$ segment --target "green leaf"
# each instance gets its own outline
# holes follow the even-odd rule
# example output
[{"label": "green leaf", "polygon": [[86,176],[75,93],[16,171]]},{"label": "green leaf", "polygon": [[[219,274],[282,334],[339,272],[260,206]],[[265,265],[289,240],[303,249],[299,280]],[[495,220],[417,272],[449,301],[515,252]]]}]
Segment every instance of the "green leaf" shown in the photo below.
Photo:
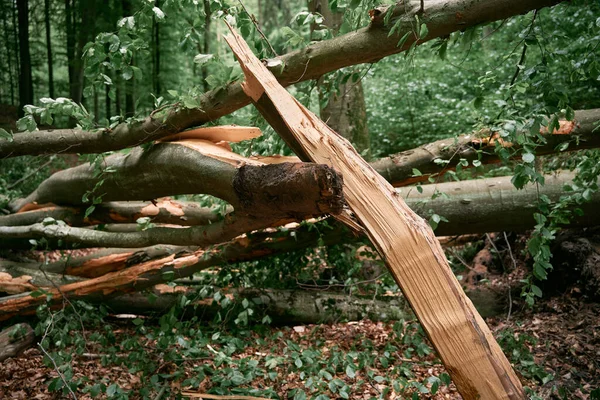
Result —
[{"label": "green leaf", "polygon": [[571,107],[567,107],[566,110],[565,118],[569,121],[571,121],[575,118],[574,111]]},{"label": "green leaf", "polygon": [[155,6],[155,7],[152,8],[152,10],[154,13],[157,19],[162,20],[165,18],[165,15],[163,11],[159,8]]},{"label": "green leaf", "polygon": [[293,400],[306,400],[307,398],[306,393],[300,389],[296,389],[296,391],[294,395]]},{"label": "green leaf", "polygon": [[0,128],[0,138],[8,140],[10,143],[13,139],[13,135],[4,129],[2,128]]},{"label": "green leaf", "polygon": [[419,34],[419,38],[422,39],[423,39],[428,35],[429,31],[425,23],[423,23],[420,28]]},{"label": "green leaf", "polygon": [[531,153],[524,153],[522,156],[522,158],[523,162],[528,163],[532,163],[535,159],[535,155]]},{"label": "green leaf", "polygon": [[356,374],[356,373],[352,366],[351,365],[347,365],[346,370],[345,369],[346,374],[349,378],[354,379]]},{"label": "green leaf", "polygon": [[131,68],[133,71],[133,72],[135,79],[140,80],[142,79],[142,71],[139,67],[133,66],[131,66]]},{"label": "green leaf", "polygon": [[410,32],[406,32],[399,41],[397,45],[397,47],[398,47],[402,48],[406,42],[411,32],[409,31]]},{"label": "green leaf", "polygon": [[539,287],[535,285],[531,285],[531,290],[534,295],[541,298],[542,296],[542,291]]},{"label": "green leaf", "polygon": [[448,40],[444,40],[440,47],[438,51],[438,56],[439,54],[440,59],[445,60],[446,58],[447,50]]},{"label": "green leaf", "polygon": [[128,66],[126,66],[123,70],[122,75],[123,79],[128,80],[129,80],[132,78],[134,73],[132,68]]},{"label": "green leaf", "polygon": [[199,107],[200,105],[200,99],[192,96],[186,96],[181,100],[183,100],[184,106],[189,109],[194,109]]},{"label": "green leaf", "polygon": [[109,386],[106,391],[107,396],[111,397],[115,395],[117,391],[118,387],[116,384],[113,384]]},{"label": "green leaf", "polygon": [[85,212],[84,218],[86,218],[94,211],[96,207],[93,205],[89,207],[88,207]]},{"label": "green leaf", "polygon": [[213,55],[211,54],[197,54],[194,58],[194,62],[200,65],[202,65],[204,64],[213,58]]}]

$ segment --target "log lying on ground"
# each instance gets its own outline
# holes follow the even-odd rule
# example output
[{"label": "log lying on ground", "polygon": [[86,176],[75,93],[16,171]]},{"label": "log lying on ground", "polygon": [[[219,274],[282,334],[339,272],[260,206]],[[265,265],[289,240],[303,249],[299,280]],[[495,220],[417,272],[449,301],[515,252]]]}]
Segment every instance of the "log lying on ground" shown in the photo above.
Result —
[{"label": "log lying on ground", "polygon": [[[565,185],[571,183],[575,176],[573,172],[564,171],[559,173],[545,175],[545,185],[530,184],[519,190],[514,187],[511,176],[427,185],[423,185],[421,194],[413,187],[406,187],[397,190],[409,206],[422,217],[427,218],[433,213],[445,217],[449,222],[440,222],[435,231],[436,235],[445,236],[475,233],[506,231],[524,231],[533,228],[536,224],[533,214],[538,211],[539,196],[547,196],[553,202],[557,202],[562,196],[570,194],[563,189]],[[573,207],[581,209],[584,213],[581,217],[574,213],[566,227],[583,227],[600,225],[600,215],[597,211],[600,204],[600,192],[596,192],[591,196],[590,201]]]},{"label": "log lying on ground", "polygon": [[[71,226],[80,226],[117,223],[134,223],[140,218],[148,217],[150,223],[165,224],[173,224],[185,226],[203,225],[215,222],[222,218],[215,209],[203,207],[196,203],[176,201],[169,199],[161,199],[160,201],[152,202],[133,201],[129,202],[107,202],[96,205],[94,211],[85,218],[86,207],[49,206],[30,211],[0,216],[0,226],[17,226],[30,225],[41,222],[46,218],[52,218],[56,220],[61,220]],[[224,210],[228,213],[232,211],[232,207],[228,207]]]},{"label": "log lying on ground", "polygon": [[[324,74],[351,65],[374,62],[386,56],[407,50],[415,41],[421,43],[481,24],[500,20],[559,3],[559,0],[514,0],[470,2],[459,0],[446,0],[430,1],[410,0],[401,3],[393,8],[389,24],[383,24],[389,8],[380,7],[370,11],[371,22],[368,27],[328,40],[314,43],[304,48],[270,60],[267,64],[284,86],[320,77]],[[65,153],[98,153],[117,150],[152,141],[219,118],[249,104],[251,100],[244,94],[239,81],[229,85],[215,89],[203,95],[199,100],[199,107],[194,109],[179,107],[167,113],[164,120],[159,112],[156,119],[149,115],[144,121],[131,124],[121,124],[114,129],[97,132],[88,132],[72,129],[33,132],[16,134],[12,141],[0,140],[0,158],[25,155]],[[415,16],[428,27],[428,36],[418,40],[413,33]],[[404,21],[392,36],[387,34],[398,19]],[[402,46],[398,47],[398,42],[406,33],[408,37]]]},{"label": "log lying on ground", "polygon": [[5,329],[0,332],[0,363],[8,358],[16,356],[29,347],[34,343],[35,337],[34,332],[30,325],[22,323]]},{"label": "log lying on ground", "polygon": [[70,283],[79,281],[82,279],[66,275],[49,274],[41,269],[39,264],[37,269],[30,264],[24,264],[2,260],[0,263],[0,293],[16,294],[35,290],[39,287],[51,287],[57,285],[59,286]]},{"label": "log lying on ground", "polygon": [[[441,140],[376,160],[370,164],[374,169],[394,186],[398,187],[427,180],[430,175],[442,173],[454,169],[461,160],[467,160],[472,167],[472,161],[479,160],[483,164],[488,164],[501,162],[495,150],[498,139],[497,134],[486,132],[478,132]],[[560,121],[560,129],[550,134],[542,132],[543,141],[534,149],[537,156],[558,153],[562,144],[569,146],[561,151],[573,151],[600,147],[600,132],[595,131],[600,119],[600,109],[576,110],[574,121]],[[506,142],[499,142],[501,146],[509,152],[517,154],[521,147],[517,144]],[[419,170],[422,175],[414,176],[413,169]],[[441,160],[450,161],[446,164],[439,164]]]},{"label": "log lying on ground", "polygon": [[[124,199],[157,198],[182,192],[193,193],[218,187],[221,193],[235,192],[230,179],[231,167],[241,163],[263,165],[263,161],[278,164],[277,160],[248,159],[227,152],[230,167],[209,156],[204,158],[184,147],[174,147],[167,150],[154,148],[152,154],[142,157],[142,149],[134,150],[135,157],[114,156],[108,158],[106,166],[122,173],[122,178],[109,177],[110,183],[102,187],[109,191],[102,197],[104,201],[114,198]],[[483,131],[438,141],[374,161],[371,165],[377,172],[395,186],[405,186],[411,183],[424,181],[431,175],[454,169],[461,160],[473,161],[479,159],[483,164],[501,161],[495,151],[497,137]],[[127,203],[114,202],[97,206],[89,217],[84,218],[84,210],[72,207],[66,208],[48,207],[38,210],[38,214],[15,214],[0,218],[0,226],[29,225],[41,221],[46,217],[62,220],[73,226],[77,226],[116,222],[133,222],[138,218],[148,216],[156,223],[187,225],[197,225],[216,221],[220,217],[210,210],[191,206],[185,208],[179,203],[164,201],[159,204]],[[58,172],[42,183],[39,188],[24,199],[12,202],[13,211],[34,209],[44,207],[43,203],[51,201],[61,204],[78,204],[85,193],[93,189],[100,179],[93,174],[93,169],[88,164]],[[543,136],[544,143],[535,149],[537,155],[556,154],[563,145],[569,145],[565,151],[600,148],[600,135],[594,130],[600,120],[600,109],[575,111],[575,121],[560,121],[561,130]],[[185,175],[175,174],[168,187],[176,193],[169,193],[162,174],[148,172],[149,160],[156,159],[171,167],[168,171],[175,170],[184,171]],[[222,173],[223,179],[204,180],[207,176],[188,170],[194,166],[217,170]],[[503,148],[515,153],[521,146],[503,141]],[[207,183],[192,186],[186,176]],[[422,175],[414,176],[413,169],[418,169]],[[448,164],[440,164],[439,160],[447,160]],[[138,185],[142,175],[144,185]],[[120,161],[126,157],[126,164]],[[281,159],[291,161],[291,157]]]},{"label": "log lying on ground", "polygon": [[331,165],[344,175],[344,195],[349,206],[365,229],[366,234],[378,250],[440,356],[464,399],[525,399],[525,394],[519,380],[486,324],[465,295],[450,268],[441,247],[428,225],[408,208],[390,184],[379,175],[358,155],[349,142],[334,132],[290,95],[255,56],[240,36],[234,30],[226,39],[240,63],[246,77],[242,87],[266,119],[302,159]]},{"label": "log lying on ground", "polygon": [[[88,164],[59,172],[51,177],[29,196],[12,203],[13,211],[39,208],[36,213],[21,213],[0,217],[0,226],[28,225],[42,221],[46,217],[63,220],[72,226],[132,222],[141,217],[150,217],[152,222],[190,226],[216,221],[220,218],[215,212],[193,205],[186,206],[180,202],[164,201],[157,204],[115,202],[98,205],[92,214],[85,219],[85,210],[75,207],[44,206],[44,202],[51,200],[56,203],[68,204],[81,203],[82,196],[97,184],[100,178],[94,177]],[[424,181],[432,174],[437,174],[454,169],[461,160],[467,160],[472,167],[472,161],[479,159],[483,164],[500,162],[495,150],[497,138],[485,132],[463,135],[456,138],[445,139],[374,161],[371,165],[377,172],[397,187]],[[600,148],[600,135],[594,130],[600,120],[600,109],[575,111],[575,121],[560,121],[561,130],[542,135],[545,142],[535,149],[537,156],[557,153],[562,145],[568,145],[565,151]],[[149,172],[146,158],[136,158],[141,163],[138,167],[130,158],[125,166],[119,160],[108,157],[107,167],[116,168],[124,174],[123,179],[110,177],[112,183],[105,188],[110,191],[103,197],[120,198],[159,198],[166,194],[163,174]],[[189,176],[199,179],[205,177],[197,173],[190,175],[175,175],[169,188],[178,192],[200,191],[206,188],[220,187],[221,192],[232,193],[229,166],[216,164],[224,173],[224,179],[207,181],[207,185],[198,185],[190,188],[189,181],[182,178]],[[155,150],[157,157],[175,169],[186,172],[192,158],[196,164],[212,163],[210,158],[203,159],[184,148],[176,148],[169,151]],[[521,146],[503,141],[502,146],[509,151],[517,152]],[[141,194],[137,179],[142,172],[145,176],[144,190]],[[261,160],[247,159],[237,156],[238,161],[263,164]],[[412,173],[417,168],[422,174],[417,177]],[[439,160],[448,160],[448,164],[440,164]],[[133,151],[142,154],[139,148]]]},{"label": "log lying on ground", "polygon": [[[275,325],[334,323],[341,321],[358,321],[366,318],[375,321],[382,321],[412,318],[412,311],[401,296],[366,296],[328,291],[253,289],[222,291],[225,295],[234,297],[240,300],[245,298],[252,301],[254,312],[268,314]],[[164,313],[177,304],[179,293],[193,300],[198,291],[193,288],[178,286],[167,291],[163,289],[154,289],[152,299],[145,293],[133,293],[109,299],[101,302],[116,313],[148,314],[153,313]],[[506,288],[483,286],[466,292],[480,314],[485,318],[504,314],[508,308],[508,293]],[[211,320],[218,312],[224,311],[220,305],[213,305],[212,299],[194,302],[190,305],[196,308],[195,314]],[[520,288],[516,287],[512,290],[513,297],[518,301]]]},{"label": "log lying on ground", "polygon": [[[445,236],[502,231],[524,231],[533,228],[536,223],[533,216],[538,207],[538,197],[545,194],[552,201],[558,201],[564,193],[564,185],[572,181],[575,175],[569,171],[545,176],[545,186],[527,185],[521,190],[515,189],[511,182],[511,177],[500,177],[457,182],[450,182],[433,185],[424,185],[421,193],[413,187],[406,187],[398,190],[410,208],[424,218],[428,218],[434,213],[446,218],[448,222],[440,222],[434,233],[439,236]],[[46,266],[47,271],[58,272],[80,276],[95,277],[108,272],[122,269],[140,262],[182,251],[182,247],[168,246],[157,246],[145,249],[114,249],[104,250],[85,257],[72,257]],[[588,202],[577,206],[584,212],[583,216],[573,215],[569,223],[565,227],[582,227],[600,225],[600,213],[595,212],[600,204],[600,193],[594,193]],[[14,248],[18,247],[16,242],[6,240],[4,248]],[[22,241],[23,248],[31,248],[29,241]],[[436,191],[445,195],[431,198]],[[3,220],[12,216],[0,217],[0,226]],[[37,215],[37,210],[22,214],[33,213]],[[38,268],[35,262],[31,268]],[[187,203],[182,203],[185,209]]]},{"label": "log lying on ground", "polygon": [[[142,199],[158,192],[165,194],[204,193],[217,196],[231,203],[236,210],[218,222],[184,229],[157,227],[138,232],[108,232],[77,228],[53,221],[26,226],[0,226],[0,239],[29,238],[55,239],[90,247],[144,247],[156,244],[195,245],[199,246],[223,242],[246,232],[262,229],[329,213],[334,214],[339,213],[343,206],[341,179],[334,170],[324,165],[301,163],[287,163],[264,165],[255,161],[253,165],[249,160],[230,152],[208,156],[179,144],[157,145],[148,152],[134,151],[127,155],[115,155],[106,159],[107,168],[115,172],[104,178],[94,178],[94,170],[89,164],[57,173],[42,183],[30,196],[15,203],[13,208],[21,209],[35,203],[46,203],[53,201],[63,204],[81,204],[83,196],[94,188],[98,179],[104,179],[101,189],[106,200]],[[225,157],[229,157],[228,161],[219,161]],[[123,187],[132,188],[124,192]]]},{"label": "log lying on ground", "polygon": [[[329,290],[325,287],[313,290],[231,289],[220,290],[224,295],[241,299],[245,298],[253,301],[255,311],[267,313],[276,324],[319,323],[331,323],[342,320],[358,320],[366,318],[377,321],[407,318],[411,313],[410,308],[401,296],[364,296]],[[186,278],[175,281],[179,286],[173,287],[160,284],[151,289],[152,300],[147,293],[130,293],[107,298],[89,297],[84,299],[106,305],[115,313],[125,313],[142,314],[167,312],[172,306],[177,305],[178,296],[183,293],[190,299],[197,297],[197,288],[186,286],[190,281]],[[466,290],[466,294],[473,302],[479,313],[484,317],[496,316],[506,312],[508,305],[508,296],[506,288],[487,285],[481,285],[474,289]],[[20,287],[21,291],[14,293],[23,293],[41,288],[45,290],[75,282],[81,282],[82,278],[50,272],[33,271],[16,264],[6,267],[6,264],[0,264],[0,273],[7,271],[18,277],[20,273],[34,276],[31,281],[36,287],[32,288]],[[212,298],[191,303],[197,308],[197,314],[210,319],[223,310],[220,306],[213,304]],[[516,286],[511,289],[518,302],[520,288]],[[0,281],[0,293],[4,291]]]},{"label": "log lying on ground", "polygon": [[[292,232],[278,232],[277,236],[270,232],[260,232],[236,238],[235,240],[215,246],[205,250],[183,251],[160,258],[133,265],[126,269],[116,272],[107,273],[96,278],[61,286],[60,290],[56,288],[50,288],[46,291],[52,295],[50,304],[61,305],[63,296],[73,299],[85,299],[89,301],[101,301],[111,296],[142,290],[174,279],[186,277],[209,267],[223,264],[225,260],[232,262],[245,261],[298,249],[313,247],[321,243],[328,245],[340,240],[349,241],[353,235],[340,227],[322,227],[323,236],[315,234],[313,226],[302,226]],[[46,297],[24,293],[0,298],[0,321],[19,315],[33,314],[38,305],[47,303]],[[288,240],[289,235],[293,240]]]},{"label": "log lying on ground", "polygon": [[[313,190],[317,181],[329,179],[334,191],[338,178],[334,171],[327,172],[320,166],[285,163],[269,165],[237,155],[208,142],[193,142],[191,147],[188,142],[159,143],[146,152],[138,146],[128,154],[117,154],[107,157],[104,161],[103,170],[108,171],[99,177],[93,166],[87,164],[57,172],[40,184],[37,189],[25,198],[14,202],[9,206],[13,212],[24,211],[33,204],[84,205],[83,198],[94,198],[90,193],[96,193],[103,201],[146,200],[172,195],[191,194],[208,194],[227,201],[238,211],[253,209],[256,215],[263,211],[268,215],[278,211],[273,205],[285,206],[286,192],[294,196],[317,196]],[[311,168],[317,168],[312,174],[319,176],[311,178]]]}]

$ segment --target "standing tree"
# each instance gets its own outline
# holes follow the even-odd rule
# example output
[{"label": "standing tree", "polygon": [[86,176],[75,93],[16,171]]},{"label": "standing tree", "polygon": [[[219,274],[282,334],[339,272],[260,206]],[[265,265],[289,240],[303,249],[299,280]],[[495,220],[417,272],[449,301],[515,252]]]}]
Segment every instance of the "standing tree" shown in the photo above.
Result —
[{"label": "standing tree", "polygon": [[29,43],[29,15],[28,0],[17,0],[19,40],[20,70],[19,79],[19,114],[23,116],[23,107],[28,104],[32,104],[34,95],[33,92],[33,84]]}]

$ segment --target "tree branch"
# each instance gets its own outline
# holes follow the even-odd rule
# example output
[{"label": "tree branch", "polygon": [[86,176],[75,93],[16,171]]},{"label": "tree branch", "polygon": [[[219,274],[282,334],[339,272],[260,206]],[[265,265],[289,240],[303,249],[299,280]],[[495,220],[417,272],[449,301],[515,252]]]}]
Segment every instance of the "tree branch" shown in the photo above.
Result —
[{"label": "tree branch", "polygon": [[[179,108],[169,111],[164,119],[148,117],[143,121],[130,124],[122,123],[112,130],[89,132],[73,129],[28,132],[15,134],[12,141],[0,140],[0,158],[28,155],[64,153],[102,153],[140,145],[219,118],[249,104],[250,100],[244,93],[239,82],[212,90],[201,96],[199,107],[195,109]],[[419,0],[406,0],[392,9],[390,24],[384,25],[385,14],[390,10],[386,5],[370,11],[371,22],[368,27],[328,40],[314,43],[304,48],[273,59],[281,62],[269,63],[271,71],[284,86],[303,81],[317,78],[329,72],[351,65],[375,62],[386,56],[404,51],[409,48],[416,39],[411,34],[402,47],[397,47],[398,39],[412,30],[415,15],[420,13],[421,4]],[[536,9],[557,4],[561,0],[490,0],[475,2],[466,2],[459,0],[440,0],[428,5],[425,14],[420,15],[420,20],[427,25],[429,32],[426,38],[420,39],[419,44],[480,24],[504,19]],[[394,35],[388,36],[389,30],[398,19],[405,21]]]}]

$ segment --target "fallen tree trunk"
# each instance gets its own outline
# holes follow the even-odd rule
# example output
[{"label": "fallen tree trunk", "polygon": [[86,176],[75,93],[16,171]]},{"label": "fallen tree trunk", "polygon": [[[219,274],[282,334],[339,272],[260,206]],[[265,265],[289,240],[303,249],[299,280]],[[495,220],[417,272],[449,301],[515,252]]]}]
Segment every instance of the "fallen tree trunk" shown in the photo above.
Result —
[{"label": "fallen tree trunk", "polygon": [[[149,218],[149,222],[156,223],[186,226],[205,225],[222,219],[217,210],[201,206],[195,203],[176,201],[169,199],[161,199],[160,201],[152,202],[133,201],[129,202],[109,202],[97,204],[91,214],[85,217],[86,207],[49,206],[30,211],[0,216],[0,226],[17,226],[30,225],[41,222],[46,218],[51,218],[55,220],[61,220],[71,226],[81,226],[116,223],[134,223],[140,218]],[[224,210],[228,213],[234,210],[230,206]]]},{"label": "fallen tree trunk", "polygon": [[[316,235],[311,226],[303,226],[291,232],[278,232],[277,236],[269,232],[260,232],[239,237],[234,240],[203,250],[192,251],[184,249],[178,252],[137,264],[116,272],[106,273],[96,278],[47,289],[46,293],[52,296],[48,301],[46,296],[26,293],[0,298],[0,321],[19,315],[33,314],[38,306],[49,301],[51,305],[61,305],[63,296],[73,299],[85,299],[89,301],[104,301],[107,297],[142,290],[175,279],[190,276],[197,272],[215,265],[221,265],[224,261],[233,262],[245,261],[298,249],[317,246],[319,244],[329,245],[338,240],[351,240],[352,234],[340,227],[330,228],[323,227],[323,236]],[[288,240],[289,235],[293,240]]]},{"label": "fallen tree trunk", "polygon": [[451,271],[442,249],[428,225],[408,208],[389,183],[374,171],[356,152],[349,142],[335,133],[290,95],[255,56],[240,36],[232,29],[232,35],[225,37],[238,60],[246,77],[243,88],[265,118],[285,140],[301,159],[330,164],[344,175],[344,195],[349,206],[364,228],[366,233],[381,255],[451,375],[462,396],[466,399],[525,399],[525,394],[517,376],[483,320],[466,296]]},{"label": "fallen tree trunk", "polygon": [[[254,312],[269,315],[275,325],[335,323],[341,321],[358,321],[364,319],[376,321],[386,321],[413,318],[412,312],[402,296],[363,296],[354,294],[317,290],[312,291],[304,290],[242,289],[240,290],[220,290],[223,294],[239,300],[244,299],[251,301]],[[163,313],[176,305],[180,294],[186,294],[187,299],[193,299],[197,289],[178,286],[167,290],[155,288],[152,298],[144,293],[134,293],[116,297],[103,302],[112,312],[138,314]],[[508,308],[508,291],[503,288],[484,286],[466,291],[480,314],[485,318],[504,314]],[[191,303],[195,310],[195,314],[211,320],[217,313],[223,312],[222,306],[213,304],[212,298]],[[511,290],[515,299],[519,299],[520,288],[516,287]]]},{"label": "fallen tree trunk", "polygon": [[[391,9],[384,6],[370,11],[371,22],[368,27],[328,40],[314,43],[304,48],[270,60],[266,63],[284,86],[316,78],[346,66],[375,62],[386,56],[407,50],[414,42],[423,43],[480,24],[500,20],[559,3],[559,0],[490,0],[472,3],[459,0],[440,0],[423,2],[419,0],[403,1]],[[98,153],[117,150],[156,140],[188,128],[217,119],[249,104],[251,100],[244,94],[239,81],[229,85],[215,89],[203,95],[199,100],[200,106],[194,109],[176,107],[164,115],[149,116],[144,121],[131,124],[122,123],[114,129],[97,132],[87,132],[75,129],[66,129],[15,134],[13,140],[0,140],[0,158],[28,155],[66,153]],[[419,39],[413,34],[415,15],[428,27],[427,37]],[[404,21],[392,36],[389,31],[398,19]],[[407,33],[407,40],[398,48],[398,40]],[[383,23],[389,10],[393,13],[387,25]]]},{"label": "fallen tree trunk", "polygon": [[[193,205],[165,200],[159,203],[132,202],[128,203],[113,202],[97,205],[89,216],[85,218],[85,210],[80,207],[65,207],[51,206],[43,203],[80,204],[84,195],[94,189],[100,180],[106,181],[101,186],[104,202],[112,199],[133,200],[154,198],[185,193],[199,193],[220,194],[230,201],[239,202],[230,175],[235,173],[232,167],[244,163],[263,165],[263,160],[273,162],[266,159],[248,159],[228,152],[229,161],[224,163],[217,157],[201,155],[182,146],[169,148],[157,148],[147,155],[138,148],[132,157],[120,155],[107,158],[106,167],[120,173],[119,179],[113,173],[108,177],[96,177],[91,167],[87,164],[59,172],[42,183],[39,188],[26,198],[15,201],[10,205],[13,211],[39,210],[35,213],[20,213],[0,217],[0,226],[32,225],[48,217],[63,221],[72,226],[133,222],[142,217],[150,217],[152,222],[188,226],[201,225],[217,221],[221,218],[214,211]],[[470,134],[438,141],[371,162],[374,169],[396,187],[427,180],[432,174],[439,174],[456,168],[465,159],[471,167],[472,161],[479,160],[482,164],[501,162],[495,150],[497,137],[488,132]],[[542,137],[546,141],[534,150],[537,155],[555,154],[564,145],[568,145],[565,152],[600,147],[600,134],[593,132],[600,118],[600,109],[575,111],[575,121],[560,121],[560,130]],[[178,170],[185,173],[175,174],[167,186],[163,173],[149,173],[149,164],[158,161],[170,167],[167,171]],[[503,148],[518,154],[520,145],[502,142]],[[200,168],[220,173],[211,179],[199,172]],[[414,176],[414,169],[420,170],[421,175]],[[195,184],[191,186],[190,176]]]},{"label": "fallen tree trunk", "polygon": [[[470,168],[473,161],[478,160],[483,164],[497,163],[501,161],[495,150],[497,143],[512,154],[520,154],[521,145],[508,142],[498,142],[498,135],[492,132],[479,132],[464,135],[454,138],[444,139],[386,157],[382,158],[371,163],[372,167],[395,187],[405,186],[413,183],[426,181],[432,174],[440,174],[455,169],[459,162],[466,160]],[[534,148],[535,155],[539,156],[558,153],[562,151],[573,151],[600,147],[600,133],[595,130],[600,120],[600,109],[577,110],[573,121],[560,121],[560,129],[550,134],[546,131],[541,131],[543,140],[538,147]],[[413,169],[419,170],[421,175],[415,176]],[[530,134],[524,131],[523,135]],[[448,163],[439,163],[443,161]]]},{"label": "fallen tree trunk", "polygon": [[[557,202],[565,193],[564,185],[572,182],[575,176],[573,172],[565,171],[545,176],[545,185],[528,184],[522,189],[517,190],[511,182],[511,176],[427,185],[423,185],[421,194],[413,186],[397,189],[409,206],[422,217],[427,218],[434,213],[444,217],[448,222],[441,221],[435,231],[436,235],[442,236],[503,231],[523,231],[531,229],[537,224],[534,218],[534,213],[538,212],[539,196],[547,196],[553,202]],[[594,192],[588,202],[573,206],[572,211],[577,207],[585,213],[581,216],[574,213],[565,227],[583,227],[600,225],[600,215],[597,211],[600,204],[600,192]]]},{"label": "fallen tree trunk", "polygon": [[[449,222],[441,221],[435,231],[436,235],[445,236],[502,231],[524,231],[533,228],[536,223],[532,215],[538,209],[538,197],[545,194],[552,201],[557,201],[564,193],[564,185],[572,181],[574,174],[569,171],[545,176],[545,186],[527,185],[518,191],[511,182],[511,177],[500,177],[457,182],[450,182],[433,185],[423,185],[421,193],[414,188],[407,187],[397,190],[412,210],[424,218],[429,218],[433,213],[442,216]],[[137,263],[183,251],[183,247],[161,245],[143,249],[113,249],[103,250],[84,257],[71,257],[45,266],[44,270],[88,277],[97,277],[104,273],[122,269]],[[600,225],[600,213],[595,212],[600,203],[600,192],[592,193],[590,201],[576,206],[584,212],[583,216],[573,215],[566,227],[582,227]],[[31,248],[31,244],[26,240],[20,242],[6,239],[0,248]],[[21,213],[25,215],[31,213],[36,216],[26,217],[27,222],[37,218],[43,210]],[[182,208],[193,208],[193,204],[177,202]],[[0,217],[0,226],[4,219],[14,215]],[[442,196],[438,195],[431,199],[436,192],[445,194]],[[34,263],[30,268],[36,269],[38,264]]]},{"label": "fallen tree trunk", "polygon": [[328,213],[337,214],[343,207],[340,177],[328,166],[303,163],[285,163],[265,165],[257,161],[253,162],[234,153],[215,149],[215,145],[203,143],[200,149],[205,152],[208,145],[208,156],[188,147],[182,141],[177,144],[159,144],[149,151],[144,152],[139,148],[126,155],[119,154],[106,158],[105,168],[113,172],[105,176],[96,177],[95,169],[88,164],[56,173],[44,182],[30,196],[14,203],[12,208],[17,210],[52,201],[62,204],[81,204],[83,198],[95,190],[101,191],[103,200],[122,200],[151,198],[156,194],[206,193],[219,197],[233,205],[235,211],[218,222],[184,229],[157,227],[138,232],[107,232],[73,227],[54,221],[46,221],[26,226],[0,226],[0,239],[33,238],[54,239],[89,247],[144,247],[156,244],[195,245],[199,246],[223,242],[246,232],[284,224]]},{"label": "fallen tree trunk", "polygon": [[0,332],[0,363],[8,358],[16,356],[29,347],[34,343],[35,337],[34,332],[30,325],[22,323],[23,324],[18,324],[5,329]]},{"label": "fallen tree trunk", "polygon": [[190,146],[185,142],[155,144],[152,149],[145,151],[139,147],[126,154],[116,154],[105,158],[100,177],[92,165],[86,164],[57,172],[40,184],[37,189],[25,198],[14,201],[10,206],[12,212],[23,211],[48,203],[63,205],[83,205],[93,200],[94,196],[100,197],[104,202],[126,200],[147,200],[171,195],[192,194],[208,194],[227,201],[235,210],[270,215],[277,211],[287,203],[292,203],[298,212],[302,212],[299,206],[304,198],[327,197],[326,193],[320,194],[320,190],[327,191],[326,183],[335,191],[338,179],[334,171],[324,170],[322,166],[292,163],[267,164],[240,156],[208,142]]}]

